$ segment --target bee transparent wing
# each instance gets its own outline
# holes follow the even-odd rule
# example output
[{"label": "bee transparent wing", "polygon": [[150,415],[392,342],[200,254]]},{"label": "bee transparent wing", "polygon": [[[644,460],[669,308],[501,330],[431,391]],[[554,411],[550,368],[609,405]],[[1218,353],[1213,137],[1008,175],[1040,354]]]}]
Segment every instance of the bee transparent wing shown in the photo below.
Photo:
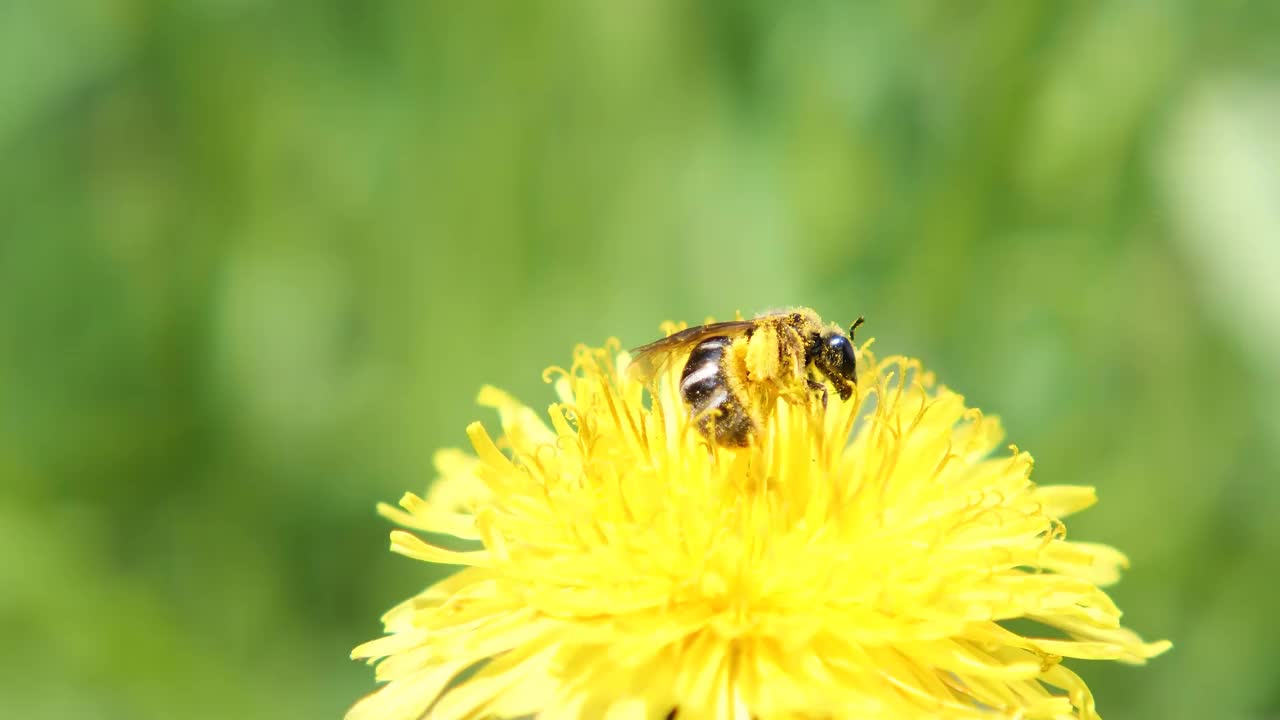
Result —
[{"label": "bee transparent wing", "polygon": [[736,320],[691,327],[630,351],[633,359],[627,369],[627,373],[632,379],[647,383],[658,375],[672,359],[707,338],[719,336],[732,336],[743,334],[756,323],[750,320]]}]

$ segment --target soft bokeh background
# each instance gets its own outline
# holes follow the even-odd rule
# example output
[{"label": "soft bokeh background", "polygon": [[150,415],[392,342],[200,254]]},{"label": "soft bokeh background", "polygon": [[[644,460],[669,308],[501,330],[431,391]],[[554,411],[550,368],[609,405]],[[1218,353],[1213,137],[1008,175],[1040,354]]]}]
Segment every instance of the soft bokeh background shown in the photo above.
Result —
[{"label": "soft bokeh background", "polygon": [[0,638],[0,717],[37,719],[332,718],[373,685],[371,670],[346,659],[350,647],[379,633],[378,614],[431,580],[430,567],[391,555],[374,504],[426,486],[434,449],[462,443],[479,385],[495,382],[538,405],[551,399],[540,369],[565,360],[573,343],[616,335],[631,346],[655,338],[659,321],[804,303],[843,323],[863,313],[881,351],[917,354],[976,404],[1005,418],[1011,440],[1036,454],[1038,481],[1097,484],[1103,503],[1071,524],[1071,536],[1115,543],[1130,553],[1134,568],[1114,592],[1134,628],[1177,646],[1145,669],[1079,664],[1110,719],[1276,718],[1280,713],[1280,411],[1280,4],[1237,2],[693,3],[0,2]]}]

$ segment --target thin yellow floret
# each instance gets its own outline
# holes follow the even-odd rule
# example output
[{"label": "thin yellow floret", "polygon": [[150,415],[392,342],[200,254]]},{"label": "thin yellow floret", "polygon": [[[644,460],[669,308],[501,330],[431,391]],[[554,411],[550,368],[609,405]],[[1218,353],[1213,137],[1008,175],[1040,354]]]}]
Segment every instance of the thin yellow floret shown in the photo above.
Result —
[{"label": "thin yellow floret", "polygon": [[[578,347],[571,369],[547,371],[559,398],[544,417],[493,387],[482,390],[479,403],[497,410],[502,432],[495,438],[477,422],[467,429],[475,455],[445,450],[436,457],[440,477],[425,498],[411,494],[379,511],[407,528],[471,541],[471,549],[442,548],[406,531],[392,532],[392,549],[415,559],[463,566],[459,572],[397,607],[382,618],[388,635],[356,648],[352,657],[379,660],[376,678],[388,684],[350,709],[348,720],[505,717],[574,718],[702,718],[1080,718],[1098,718],[1089,689],[1062,661],[1069,658],[1141,663],[1169,648],[1168,642],[1147,643],[1120,625],[1120,612],[1101,587],[1117,580],[1127,559],[1109,546],[1067,540],[1062,518],[1094,504],[1092,487],[1037,487],[1030,479],[1032,457],[1016,449],[996,455],[1004,436],[998,420],[969,407],[912,359],[875,359],[864,345],[857,392],[850,401],[800,407],[780,401],[750,447],[732,449],[710,443],[691,425],[671,375],[660,378],[651,395],[623,372],[629,359],[613,342],[602,349]],[[1044,629],[1033,638],[1013,632],[1002,621],[1031,620]]]}]

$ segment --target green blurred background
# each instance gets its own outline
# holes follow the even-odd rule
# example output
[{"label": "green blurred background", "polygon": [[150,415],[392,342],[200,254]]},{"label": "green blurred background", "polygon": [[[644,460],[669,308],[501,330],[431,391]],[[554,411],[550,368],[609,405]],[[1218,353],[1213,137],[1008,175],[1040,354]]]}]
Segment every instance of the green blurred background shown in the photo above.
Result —
[{"label": "green blurred background", "polygon": [[429,483],[434,449],[462,443],[479,385],[498,383],[537,405],[550,401],[539,371],[567,359],[572,344],[616,335],[631,346],[655,338],[659,322],[803,303],[842,323],[865,313],[880,351],[919,355],[974,403],[1005,418],[1011,440],[1036,454],[1039,482],[1097,484],[1103,502],[1070,524],[1072,537],[1111,542],[1130,552],[1134,568],[1114,592],[1134,628],[1177,647],[1145,669],[1075,663],[1093,684],[1108,719],[1276,718],[1280,713],[1280,439],[1280,5],[1254,2],[508,3],[194,1],[43,2],[0,2],[0,483],[0,716],[8,718],[333,718],[374,685],[370,669],[345,659],[352,645],[379,634],[378,614],[431,581],[431,568],[387,553],[387,528],[372,506]]}]

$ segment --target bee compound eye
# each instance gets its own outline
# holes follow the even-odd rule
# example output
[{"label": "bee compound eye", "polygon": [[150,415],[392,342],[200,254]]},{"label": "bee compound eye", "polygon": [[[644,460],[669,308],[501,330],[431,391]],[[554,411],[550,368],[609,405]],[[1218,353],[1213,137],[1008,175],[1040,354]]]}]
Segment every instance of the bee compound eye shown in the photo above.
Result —
[{"label": "bee compound eye", "polygon": [[854,378],[856,371],[856,358],[853,346],[847,337],[840,335],[834,335],[826,341],[833,359],[833,369],[846,378]]}]

